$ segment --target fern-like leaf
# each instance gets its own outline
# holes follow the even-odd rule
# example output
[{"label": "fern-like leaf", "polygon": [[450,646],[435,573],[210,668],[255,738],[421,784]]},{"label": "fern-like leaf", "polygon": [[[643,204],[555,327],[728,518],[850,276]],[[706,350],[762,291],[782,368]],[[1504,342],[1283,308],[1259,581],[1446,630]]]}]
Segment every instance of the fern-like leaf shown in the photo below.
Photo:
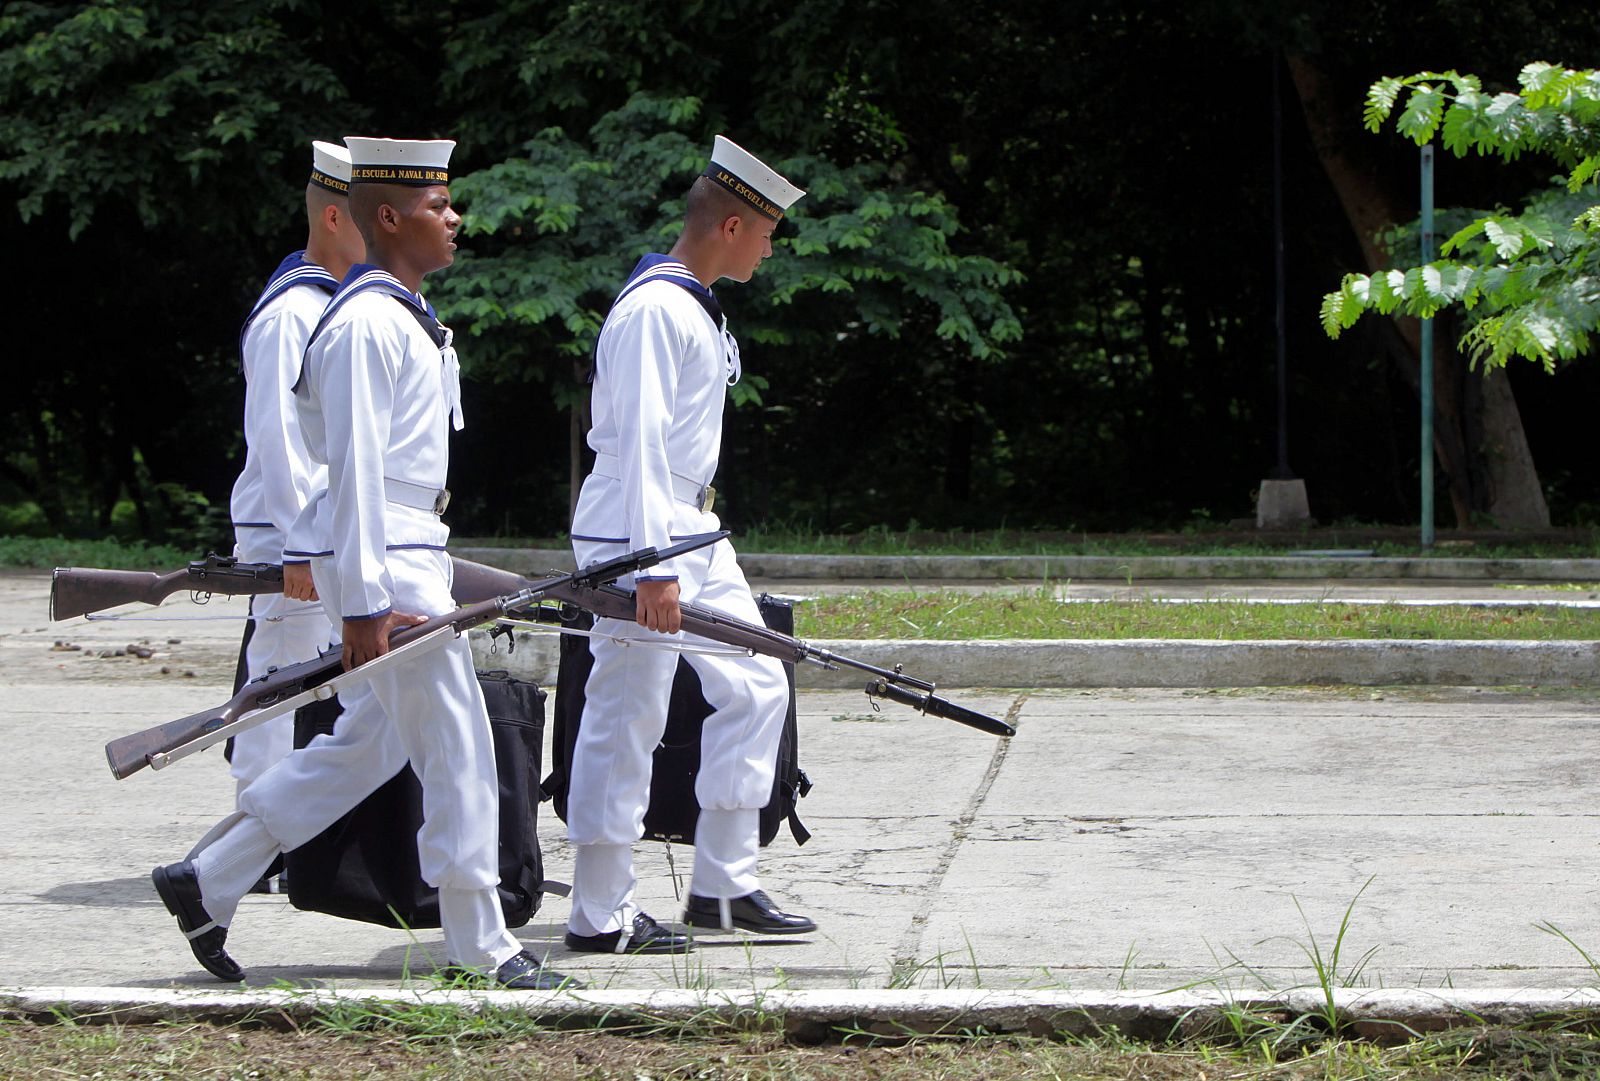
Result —
[{"label": "fern-like leaf", "polygon": [[1591,154],[1578,162],[1569,175],[1567,183],[1569,191],[1576,192],[1595,178],[1600,171],[1600,154]]},{"label": "fern-like leaf", "polygon": [[1520,225],[1514,221],[1497,218],[1491,218],[1484,221],[1484,233],[1499,257],[1506,260],[1514,259],[1521,254],[1528,240]]},{"label": "fern-like leaf", "polygon": [[1439,125],[1444,107],[1444,93],[1443,88],[1427,84],[1422,84],[1413,88],[1397,125],[1399,132],[1422,146],[1432,139]]},{"label": "fern-like leaf", "polygon": [[1562,76],[1564,70],[1561,66],[1541,61],[1527,63],[1518,74],[1518,82],[1528,93],[1538,93],[1546,89]]},{"label": "fern-like leaf", "polygon": [[1364,118],[1367,129],[1376,132],[1380,130],[1384,121],[1391,115],[1401,89],[1405,84],[1405,80],[1397,77],[1385,77],[1375,82],[1368,90]]},{"label": "fern-like leaf", "polygon": [[1345,328],[1341,318],[1341,310],[1343,303],[1343,295],[1341,290],[1324,294],[1319,311],[1319,319],[1324,332],[1330,339],[1337,339]]},{"label": "fern-like leaf", "polygon": [[1460,229],[1441,245],[1440,253],[1446,255],[1452,254],[1483,231],[1487,219],[1479,219]]}]

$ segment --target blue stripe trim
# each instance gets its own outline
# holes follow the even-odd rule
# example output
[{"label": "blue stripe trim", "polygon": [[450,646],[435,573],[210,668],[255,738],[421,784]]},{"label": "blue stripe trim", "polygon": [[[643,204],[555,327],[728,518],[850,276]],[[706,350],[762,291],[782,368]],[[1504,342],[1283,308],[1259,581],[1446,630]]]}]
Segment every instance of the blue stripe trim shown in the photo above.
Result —
[{"label": "blue stripe trim", "polygon": [[[419,544],[406,544],[386,545],[385,550],[393,551],[404,550],[419,550],[446,551],[445,545]],[[331,549],[326,551],[312,552],[297,550],[286,550],[282,553],[285,557],[294,556],[307,557],[307,559],[291,561],[298,562],[304,562],[311,558],[331,557],[336,551]]]},{"label": "blue stripe trim", "polygon": [[680,576],[674,575],[643,575],[635,574],[635,581],[678,581]]},{"label": "blue stripe trim", "polygon": [[243,322],[240,333],[240,370],[243,371],[243,347],[245,338],[251,325],[265,307],[288,290],[302,285],[315,287],[332,297],[339,285],[338,280],[320,265],[306,260],[304,249],[288,255],[274,271],[252,309]]},{"label": "blue stripe trim", "polygon": [[[631,542],[631,538],[612,538],[573,534],[570,539],[598,543],[627,544]],[[673,541],[681,541],[691,539],[702,534],[687,534],[685,535],[669,535],[669,539]]]},{"label": "blue stripe trim", "polygon": [[684,263],[659,253],[648,253],[638,261],[613,303],[613,307],[636,288],[650,281],[660,279],[668,280],[701,298],[709,299],[715,302],[712,290],[699,281]]},{"label": "blue stripe trim", "polygon": [[612,305],[613,310],[626,297],[637,288],[651,281],[661,280],[677,285],[691,294],[709,317],[716,331],[726,333],[726,318],[713,291],[692,274],[684,264],[660,253],[648,253],[639,260]]},{"label": "blue stripe trim", "polygon": [[289,559],[285,558],[281,561],[284,566],[294,565],[295,566],[308,565],[310,560],[302,559]]},{"label": "blue stripe trim", "polygon": [[[392,273],[370,264],[355,264],[342,281],[307,340],[307,352],[340,308],[354,296],[370,289],[386,292],[418,312],[422,313],[437,327],[441,327],[434,306],[420,295],[410,291]],[[298,391],[304,375],[304,357],[299,371],[290,390]]]},{"label": "blue stripe trim", "polygon": [[393,611],[392,607],[388,607],[378,612],[363,616],[347,616],[341,617],[346,621],[355,621],[359,622],[379,619],[389,614]]},{"label": "blue stripe trim", "polygon": [[233,528],[276,528],[273,522],[232,522]]}]

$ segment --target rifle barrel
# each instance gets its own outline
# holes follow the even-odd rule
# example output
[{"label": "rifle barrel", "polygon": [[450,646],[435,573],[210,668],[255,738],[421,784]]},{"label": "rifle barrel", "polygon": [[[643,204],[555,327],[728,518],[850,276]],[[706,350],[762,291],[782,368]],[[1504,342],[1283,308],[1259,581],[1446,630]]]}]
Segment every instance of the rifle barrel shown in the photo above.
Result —
[{"label": "rifle barrel", "polygon": [[[999,736],[1013,736],[1016,729],[1003,721],[966,708],[933,695],[935,684],[818,648],[789,635],[706,608],[687,603],[680,606],[683,632],[794,664],[810,658],[826,666],[846,666],[875,675],[877,679],[868,686],[868,693],[908,705],[916,709]],[[547,598],[565,601],[603,617],[632,621],[636,612],[636,595],[613,586],[588,588],[567,583],[547,590]]]},{"label": "rifle barrel", "polygon": [[909,706],[921,712],[957,722],[994,735],[1010,737],[1015,735],[1015,728],[1006,722],[958,705],[929,693],[921,694],[881,679],[868,683],[866,693],[873,697],[885,697]]}]

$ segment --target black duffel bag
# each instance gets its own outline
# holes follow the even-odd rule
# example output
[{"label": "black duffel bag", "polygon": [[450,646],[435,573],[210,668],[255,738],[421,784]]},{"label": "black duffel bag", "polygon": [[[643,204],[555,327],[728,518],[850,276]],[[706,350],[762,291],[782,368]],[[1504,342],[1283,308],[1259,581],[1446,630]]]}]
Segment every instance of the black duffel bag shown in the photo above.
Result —
[{"label": "black duffel bag", "polygon": [[[650,796],[643,827],[643,838],[692,845],[700,808],[695,793],[695,779],[699,768],[702,725],[712,710],[705,700],[699,678],[687,660],[680,657],[672,686],[666,730],[654,753]],[[551,771],[542,785],[558,816],[566,822],[571,762],[582,718],[586,685],[593,663],[587,636],[568,634],[561,637],[556,697],[553,714]],[[779,745],[772,796],[760,813],[760,844],[767,847],[786,821],[797,844],[802,845],[811,837],[798,815],[796,804],[813,786],[799,766],[794,666],[785,662],[790,698]],[[765,626],[785,634],[793,634],[793,606],[791,602],[761,594],[756,601]],[[592,613],[570,608],[563,611],[563,625],[586,632],[593,627]]]},{"label": "black duffel bag", "polygon": [[[286,855],[288,898],[296,908],[392,927],[439,928],[438,892],[422,881],[415,837],[423,822],[421,785],[409,764],[326,831]],[[499,851],[501,878],[498,891],[507,927],[522,927],[539,909],[543,879],[542,857],[537,834],[545,692],[533,683],[512,678],[502,671],[477,673],[490,719],[499,784]],[[330,732],[341,708],[336,697],[298,709],[295,720],[295,747],[303,747],[317,735]]]}]

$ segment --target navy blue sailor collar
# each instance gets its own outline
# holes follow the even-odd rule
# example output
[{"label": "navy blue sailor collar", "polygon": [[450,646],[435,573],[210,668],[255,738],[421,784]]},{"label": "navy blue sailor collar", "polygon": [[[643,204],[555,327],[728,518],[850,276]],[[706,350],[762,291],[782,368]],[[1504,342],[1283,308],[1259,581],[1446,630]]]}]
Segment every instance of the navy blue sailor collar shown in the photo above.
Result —
[{"label": "navy blue sailor collar", "polygon": [[370,291],[384,292],[393,296],[419,317],[419,321],[441,348],[446,344],[446,333],[439,321],[434,306],[420,294],[412,292],[390,272],[371,264],[357,263],[351,267],[324,311],[308,342],[316,337],[342,306],[359,293]]},{"label": "navy blue sailor collar", "polygon": [[681,287],[693,295],[711,318],[719,330],[724,329],[726,321],[725,316],[711,289],[699,281],[682,262],[664,254],[648,253],[641,258],[632,271],[613,304],[619,302],[637,288],[651,281],[666,280]]},{"label": "navy blue sailor collar", "polygon": [[[400,302],[413,316],[442,352],[451,346],[451,333],[439,322],[434,306],[420,294],[412,292],[390,272],[371,264],[358,263],[353,265],[337,289],[307,341],[307,350],[343,305],[360,293],[374,291],[387,293]],[[298,391],[304,375],[304,358],[291,391]]]},{"label": "navy blue sailor collar", "polygon": [[650,282],[661,280],[677,285],[690,293],[710,318],[715,329],[722,335],[727,356],[727,381],[730,386],[739,382],[742,370],[737,342],[728,330],[726,317],[711,289],[697,279],[682,262],[664,254],[648,253],[640,258],[613,303],[613,307],[636,289]]},{"label": "navy blue sailor collar", "polygon": [[307,259],[305,250],[298,250],[285,257],[269,277],[262,292],[244,321],[240,333],[240,371],[244,370],[243,353],[244,341],[250,327],[266,306],[290,289],[306,284],[318,288],[331,296],[339,288],[339,281],[322,266]]}]

